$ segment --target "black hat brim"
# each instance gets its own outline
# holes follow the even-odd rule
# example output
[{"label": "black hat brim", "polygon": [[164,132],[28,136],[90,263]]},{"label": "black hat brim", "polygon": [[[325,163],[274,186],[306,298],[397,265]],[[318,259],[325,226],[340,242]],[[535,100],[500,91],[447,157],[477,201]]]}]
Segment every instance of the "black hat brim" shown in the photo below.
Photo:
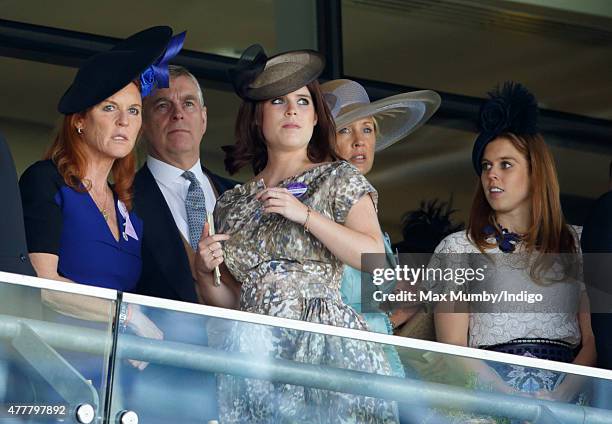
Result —
[{"label": "black hat brim", "polygon": [[477,174],[480,176],[482,172],[482,158],[487,144],[491,142],[496,136],[495,134],[487,132],[480,133],[475,142],[472,153],[472,158],[473,166]]},{"label": "black hat brim", "polygon": [[65,115],[82,112],[108,98],[138,78],[142,72],[159,58],[164,52],[172,35],[172,28],[160,26],[147,29],[136,34],[120,42],[111,50],[94,55],[83,64],[77,73],[73,82],[61,98],[58,104],[58,111]]},{"label": "black hat brim", "polygon": [[164,51],[172,37],[172,29],[168,26],[155,26],[139,32],[130,36],[124,40],[118,42],[110,51],[127,50],[135,50],[146,51],[152,56],[159,57]]}]

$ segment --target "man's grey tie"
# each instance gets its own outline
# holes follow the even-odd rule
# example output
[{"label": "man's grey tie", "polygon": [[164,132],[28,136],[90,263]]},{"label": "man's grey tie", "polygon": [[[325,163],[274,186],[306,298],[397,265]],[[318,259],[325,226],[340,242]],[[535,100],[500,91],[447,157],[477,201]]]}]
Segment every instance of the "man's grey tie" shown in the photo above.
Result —
[{"label": "man's grey tie", "polygon": [[207,213],[205,201],[205,196],[200,184],[195,175],[190,171],[185,171],[181,176],[186,179],[191,182],[190,183],[185,201],[185,205],[187,214],[187,218],[189,233],[189,242],[193,249],[196,250],[202,233],[205,221],[207,217]]}]

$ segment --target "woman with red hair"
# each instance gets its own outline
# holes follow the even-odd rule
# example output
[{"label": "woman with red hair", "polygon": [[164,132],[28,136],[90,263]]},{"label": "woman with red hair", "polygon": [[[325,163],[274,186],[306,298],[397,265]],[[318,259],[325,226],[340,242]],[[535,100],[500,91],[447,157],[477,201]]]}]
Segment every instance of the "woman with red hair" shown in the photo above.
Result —
[{"label": "woman with red hair", "polygon": [[[20,183],[29,256],[39,277],[124,291],[129,291],[137,284],[141,271],[141,256],[142,222],[132,211],[132,185],[136,164],[134,148],[142,123],[142,99],[157,85],[163,84],[163,70],[167,71],[166,61],[181,49],[183,34],[173,38],[170,27],[153,27],[132,36],[115,46],[112,50],[95,55],[85,62],[58,104],[58,111],[64,115],[55,139],[44,159],[30,166],[21,177]],[[47,305],[64,315],[95,321],[108,321],[110,312],[108,303],[91,297],[86,303],[75,296],[68,296],[52,291],[45,291],[42,296]],[[127,318],[124,324],[140,335],[161,338],[161,332],[136,308],[131,308],[122,314]]]}]

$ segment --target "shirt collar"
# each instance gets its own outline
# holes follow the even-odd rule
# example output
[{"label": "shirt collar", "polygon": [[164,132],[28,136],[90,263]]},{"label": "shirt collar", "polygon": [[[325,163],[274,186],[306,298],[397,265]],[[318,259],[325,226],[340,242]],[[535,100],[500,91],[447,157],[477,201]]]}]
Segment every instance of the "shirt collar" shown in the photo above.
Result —
[{"label": "shirt collar", "polygon": [[[188,181],[181,176],[185,172],[184,170],[157,159],[151,156],[147,156],[147,165],[156,181],[168,186],[169,185],[177,183],[183,183]],[[205,178],[200,161],[199,159],[189,171],[193,172],[197,179],[201,182]]]}]

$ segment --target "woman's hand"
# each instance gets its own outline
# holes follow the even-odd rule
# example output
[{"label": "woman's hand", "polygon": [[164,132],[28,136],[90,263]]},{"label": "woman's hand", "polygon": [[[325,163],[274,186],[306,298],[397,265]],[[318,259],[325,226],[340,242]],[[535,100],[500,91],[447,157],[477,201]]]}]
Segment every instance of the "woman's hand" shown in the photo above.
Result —
[{"label": "woman's hand", "polygon": [[351,206],[344,223],[336,222],[332,218],[306,206],[291,194],[286,188],[265,188],[254,197],[262,203],[264,213],[274,213],[282,216],[291,221],[303,226],[337,258],[342,262],[356,269],[362,269],[361,257],[362,253],[385,253],[384,245],[373,202],[370,196],[364,196]]},{"label": "woman's hand", "polygon": [[417,305],[409,308],[403,307],[405,308],[398,308],[394,310],[391,314],[389,318],[391,323],[394,330],[397,329],[406,323],[412,318],[420,311],[421,307]]},{"label": "woman's hand", "polygon": [[534,393],[533,396],[539,399],[564,402],[566,403],[573,402],[578,394],[584,388],[584,384],[588,381],[586,377],[575,375],[566,375],[563,381],[553,391],[543,390]]},{"label": "woman's hand", "polygon": [[197,273],[210,273],[224,261],[221,241],[227,240],[231,237],[229,235],[221,234],[209,235],[209,225],[206,221],[203,230],[196,254],[194,267],[195,267]]},{"label": "woman's hand", "polygon": [[275,213],[301,225],[304,225],[308,216],[308,207],[301,202],[285,188],[273,187],[271,188],[267,188],[258,193],[255,198],[262,202],[265,213]]},{"label": "woman's hand", "polygon": [[571,401],[575,396],[577,392],[569,391],[560,386],[553,391],[541,390],[537,392],[533,393],[533,397],[544,400],[554,401],[558,401],[566,403]]},{"label": "woman's hand", "polygon": [[[162,340],[164,336],[163,332],[145,315],[137,305],[130,304],[128,307],[127,317],[125,323],[135,334],[139,336],[153,339]],[[136,360],[128,360],[132,365],[142,371],[148,366],[147,362]]]},{"label": "woman's hand", "polygon": [[405,358],[406,363],[418,373],[422,380],[432,382],[463,386],[465,384],[466,376],[463,369],[459,367],[452,367],[448,359],[441,354],[430,352],[423,353],[416,351],[410,353],[408,358]]}]

